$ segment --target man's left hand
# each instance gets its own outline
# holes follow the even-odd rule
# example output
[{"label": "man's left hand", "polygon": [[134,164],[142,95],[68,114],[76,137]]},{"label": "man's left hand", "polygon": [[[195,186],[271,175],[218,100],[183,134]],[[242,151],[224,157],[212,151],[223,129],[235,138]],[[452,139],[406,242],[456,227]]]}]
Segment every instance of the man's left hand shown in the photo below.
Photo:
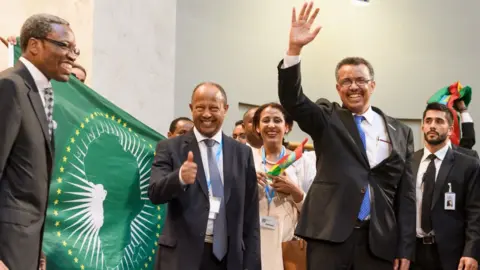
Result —
[{"label": "man's left hand", "polygon": [[478,262],[474,258],[468,257],[462,257],[458,266],[458,270],[477,270],[478,268]]},{"label": "man's left hand", "polygon": [[408,270],[410,266],[410,260],[403,258],[399,259],[395,259],[394,264],[393,270]]}]

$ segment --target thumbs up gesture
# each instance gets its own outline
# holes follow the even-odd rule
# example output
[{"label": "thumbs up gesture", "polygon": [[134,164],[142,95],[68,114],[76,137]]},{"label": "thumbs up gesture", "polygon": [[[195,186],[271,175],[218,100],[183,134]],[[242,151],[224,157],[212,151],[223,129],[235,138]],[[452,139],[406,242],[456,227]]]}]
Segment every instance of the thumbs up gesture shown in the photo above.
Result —
[{"label": "thumbs up gesture", "polygon": [[185,184],[192,184],[195,182],[197,171],[197,165],[194,161],[193,153],[190,151],[188,154],[187,160],[185,161],[181,167],[181,178]]}]

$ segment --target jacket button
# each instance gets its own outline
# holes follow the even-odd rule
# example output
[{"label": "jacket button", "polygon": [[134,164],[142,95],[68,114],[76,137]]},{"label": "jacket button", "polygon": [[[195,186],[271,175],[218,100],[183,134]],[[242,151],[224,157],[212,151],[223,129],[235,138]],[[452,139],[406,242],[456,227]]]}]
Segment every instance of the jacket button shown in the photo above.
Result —
[{"label": "jacket button", "polygon": [[362,187],[364,188],[361,188],[361,193],[364,194],[366,193],[366,188]]},{"label": "jacket button", "polygon": [[205,233],[203,232],[199,234],[201,235],[199,236],[204,237],[205,235]]}]

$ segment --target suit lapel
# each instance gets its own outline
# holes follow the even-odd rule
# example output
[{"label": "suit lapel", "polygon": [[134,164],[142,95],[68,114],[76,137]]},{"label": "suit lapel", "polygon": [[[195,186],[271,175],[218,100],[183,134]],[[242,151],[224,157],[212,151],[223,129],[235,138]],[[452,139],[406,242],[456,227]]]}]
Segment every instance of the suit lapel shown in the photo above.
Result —
[{"label": "suit lapel", "polygon": [[413,157],[412,168],[412,173],[414,182],[416,185],[418,171],[420,163],[424,153],[424,150],[422,149],[414,153]]},{"label": "suit lapel", "polygon": [[393,119],[384,115],[383,112],[378,109],[379,108],[372,107],[372,109],[380,115],[381,115],[384,121],[386,129],[387,134],[390,140],[392,150],[390,155],[394,153],[398,153],[398,149],[400,149],[400,141],[398,137],[398,134],[396,124],[393,120]]},{"label": "suit lapel", "polygon": [[197,140],[192,130],[189,134],[185,134],[185,142],[184,140],[185,146],[183,153],[184,155],[183,160],[187,160],[188,152],[192,151],[194,157],[194,161],[197,165],[197,178],[195,184],[199,185],[201,189],[208,200],[209,194],[205,175],[205,171],[203,165],[202,158]]},{"label": "suit lapel", "polygon": [[233,169],[232,165],[234,164],[233,160],[236,155],[235,151],[234,142],[224,134],[222,135],[223,147],[222,151],[223,159],[223,172],[224,186],[224,190],[225,204],[227,204],[230,197],[232,184],[233,180],[232,175]]},{"label": "suit lapel", "polygon": [[437,178],[435,184],[433,199],[432,205],[432,209],[439,198],[443,190],[443,187],[449,174],[454,162],[454,159],[453,150],[449,148],[442,163],[439,170]]},{"label": "suit lapel", "polygon": [[346,109],[342,108],[339,111],[339,116],[341,120],[346,128],[353,142],[357,145],[357,149],[359,154],[366,162],[368,165],[368,159],[367,157],[365,148],[362,141],[361,140],[357,126],[353,118],[352,112]]},{"label": "suit lapel", "polygon": [[45,139],[49,154],[50,154],[51,158],[53,153],[52,148],[50,137],[48,130],[48,122],[47,120],[44,106],[34,80],[32,76],[26,67],[19,60],[15,67],[18,73],[24,80],[25,85],[29,89],[28,96],[31,104],[33,108],[38,120],[40,123],[43,134]]}]

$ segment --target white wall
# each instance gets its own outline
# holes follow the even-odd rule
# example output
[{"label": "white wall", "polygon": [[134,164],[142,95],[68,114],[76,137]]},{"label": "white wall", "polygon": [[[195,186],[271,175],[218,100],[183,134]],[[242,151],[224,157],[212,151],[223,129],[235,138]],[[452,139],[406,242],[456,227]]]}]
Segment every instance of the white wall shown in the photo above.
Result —
[{"label": "white wall", "polygon": [[[480,40],[478,33],[480,18],[476,16],[480,8],[480,0],[451,1],[447,0],[372,0],[368,7],[353,6],[350,0],[323,0],[316,3],[321,9],[318,22],[325,27],[314,42],[304,50],[302,64],[305,92],[313,99],[325,97],[339,102],[335,89],[334,69],[337,62],[347,56],[363,56],[372,63],[376,72],[377,89],[372,102],[388,114],[402,119],[420,119],[427,99],[437,90],[458,80],[474,89],[480,89],[480,77],[478,71]],[[237,103],[241,102],[255,104],[278,100],[277,93],[277,73],[276,66],[286,52],[291,10],[292,6],[301,6],[302,0],[279,0],[207,1],[177,0],[176,76],[175,83],[175,115],[189,115],[188,104],[193,86],[203,80],[214,80],[225,87],[232,106],[224,128],[227,133],[231,131],[234,121],[241,118]],[[471,109],[474,120],[480,120],[480,108],[475,107],[478,99],[475,94]],[[304,135],[297,135],[300,141]]]},{"label": "white wall", "polygon": [[93,21],[94,21],[93,42],[93,69],[89,72],[94,74],[92,88],[123,109],[162,134],[166,135],[170,123],[173,118],[174,108],[175,46],[175,36],[176,0],[152,0],[130,1],[102,0],[95,2]]}]

